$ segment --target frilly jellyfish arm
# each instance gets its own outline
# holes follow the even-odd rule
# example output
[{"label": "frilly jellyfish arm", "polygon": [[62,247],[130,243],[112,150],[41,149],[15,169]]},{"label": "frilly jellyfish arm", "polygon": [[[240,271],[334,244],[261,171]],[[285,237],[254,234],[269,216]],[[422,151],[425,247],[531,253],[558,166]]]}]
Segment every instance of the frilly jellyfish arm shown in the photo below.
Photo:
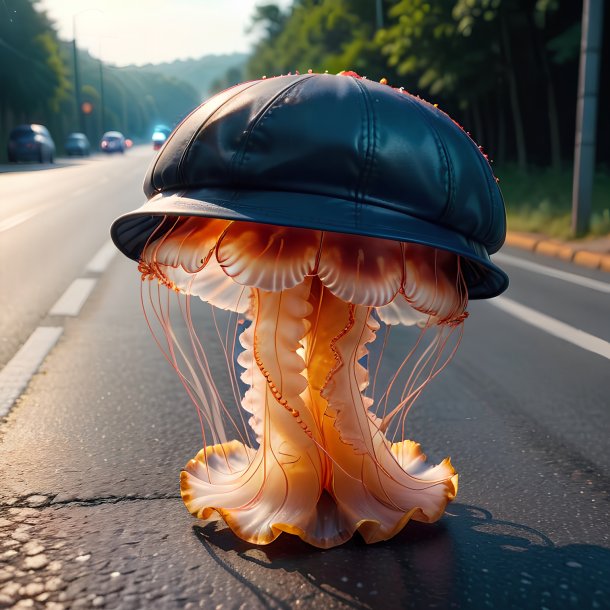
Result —
[{"label": "frilly jellyfish arm", "polygon": [[201,518],[207,518],[216,510],[241,538],[260,544],[271,542],[283,531],[294,533],[306,539],[312,523],[317,520],[316,506],[321,487],[321,460],[319,452],[311,437],[316,427],[300,396],[306,386],[303,359],[296,353],[306,329],[304,319],[309,312],[307,300],[308,282],[280,293],[256,290],[257,310],[250,339],[243,341],[251,354],[241,360],[246,365],[245,378],[252,384],[244,399],[244,408],[252,414],[260,444],[256,453],[236,441],[224,449],[228,452],[227,466],[222,469],[217,465],[223,448],[216,446],[201,452],[187,464],[181,479],[181,493],[189,511]]},{"label": "frilly jellyfish arm", "polygon": [[[310,352],[309,372],[324,370],[324,364],[334,363],[330,373],[325,380],[309,377],[311,391],[309,395],[313,408],[324,409],[326,417],[322,420],[325,445],[331,458],[332,475],[328,477],[330,492],[336,503],[341,524],[348,524],[351,531],[359,530],[368,543],[386,539],[396,534],[410,518],[425,521],[434,521],[440,517],[447,502],[454,498],[457,488],[457,476],[448,460],[433,468],[425,467],[425,458],[415,443],[405,441],[410,449],[409,459],[400,460],[407,453],[398,446],[396,450],[378,429],[379,421],[368,409],[372,402],[361,394],[368,382],[366,371],[357,361],[366,353],[366,343],[373,340],[377,324],[372,320],[369,308],[345,304],[324,289],[322,297],[326,320],[334,322],[320,330],[320,336]],[[319,394],[314,390],[318,386],[322,388]],[[311,366],[316,361],[320,366]]]}]

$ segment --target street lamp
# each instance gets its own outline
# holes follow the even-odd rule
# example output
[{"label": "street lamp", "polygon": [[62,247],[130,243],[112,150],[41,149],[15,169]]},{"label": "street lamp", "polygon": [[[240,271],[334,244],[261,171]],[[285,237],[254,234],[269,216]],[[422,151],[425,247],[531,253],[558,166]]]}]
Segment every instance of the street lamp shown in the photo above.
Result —
[{"label": "street lamp", "polygon": [[72,43],[73,51],[74,75],[75,95],[75,100],[76,110],[80,131],[84,133],[85,129],[84,117],[81,106],[80,83],[78,65],[78,54],[76,30],[77,17],[88,12],[97,12],[103,15],[104,13],[100,9],[92,8],[87,8],[73,15],[72,21],[73,23],[73,39]]}]

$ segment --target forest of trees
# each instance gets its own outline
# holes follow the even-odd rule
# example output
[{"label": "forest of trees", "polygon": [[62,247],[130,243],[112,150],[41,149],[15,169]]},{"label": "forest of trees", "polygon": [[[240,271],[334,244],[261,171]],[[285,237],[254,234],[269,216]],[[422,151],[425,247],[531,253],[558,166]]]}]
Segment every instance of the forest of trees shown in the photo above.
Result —
[{"label": "forest of trees", "polygon": [[104,64],[80,49],[77,58],[80,88],[80,102],[90,102],[92,109],[90,114],[79,117],[76,110],[76,97],[74,89],[74,61],[72,44],[58,40],[55,30],[47,15],[37,11],[30,0],[4,0],[0,7],[0,159],[5,161],[7,136],[12,127],[21,123],[41,123],[49,128],[60,150],[66,135],[83,127],[93,144],[97,142],[104,131],[112,129],[119,130],[132,139],[149,138],[155,123],[174,125],[187,113],[201,102],[201,96],[193,87],[183,81],[154,72],[133,67],[119,68]]},{"label": "forest of trees", "polygon": [[[514,163],[523,170],[533,166],[547,166],[557,169],[570,164],[573,156],[582,2],[575,0],[383,0],[294,0],[290,8],[283,10],[273,3],[258,4],[253,25],[262,35],[247,65],[246,76],[250,78],[311,69],[315,72],[353,70],[372,79],[386,78],[395,87],[401,86],[439,105],[466,128],[498,164]],[[606,36],[603,52],[598,133],[607,135],[598,139],[598,162],[607,165],[610,161],[610,117],[602,110],[610,106],[609,43]],[[606,10],[606,24],[610,16],[610,10]]]},{"label": "forest of trees", "polygon": [[[82,50],[77,53],[81,101],[90,101],[93,111],[84,118],[84,129],[94,142],[105,129],[119,129],[132,139],[147,138],[152,125],[162,123],[173,125],[201,101],[203,87],[218,90],[244,79],[307,70],[335,73],[348,68],[377,81],[385,76],[392,86],[401,86],[435,103],[460,122],[498,165],[514,164],[522,170],[535,167],[569,168],[573,155],[582,1],[572,0],[296,0],[287,8],[260,0],[251,27],[259,36],[249,60],[237,55],[213,57],[206,63],[220,71],[208,70],[196,60],[141,68],[105,65]],[[51,21],[29,0],[3,0],[0,6],[0,161],[5,153],[6,136],[11,127],[24,121],[47,124],[60,147],[67,132],[82,130],[77,114],[72,43],[59,41]],[[610,163],[610,115],[602,110],[610,106],[610,42],[606,34],[602,55],[598,125],[598,163],[606,168]],[[610,23],[610,10],[605,11],[605,21]],[[229,71],[220,79],[222,66]]]}]

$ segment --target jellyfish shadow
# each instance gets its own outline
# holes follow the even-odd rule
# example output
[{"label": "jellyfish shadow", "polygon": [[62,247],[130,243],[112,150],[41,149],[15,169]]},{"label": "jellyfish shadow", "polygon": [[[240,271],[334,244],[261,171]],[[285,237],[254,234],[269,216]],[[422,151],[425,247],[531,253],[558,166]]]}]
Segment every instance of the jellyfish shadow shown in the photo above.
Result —
[{"label": "jellyfish shadow", "polygon": [[248,593],[252,607],[275,608],[293,608],[298,598],[298,607],[391,608],[600,608],[607,607],[610,591],[608,575],[610,568],[610,550],[599,546],[579,544],[557,546],[542,532],[520,524],[495,519],[486,509],[454,503],[440,522],[430,525],[411,522],[392,540],[368,546],[358,537],[339,547],[327,550],[315,549],[293,536],[283,534],[269,546],[258,546],[242,541],[218,521],[194,526],[194,532],[211,557],[242,585]]}]

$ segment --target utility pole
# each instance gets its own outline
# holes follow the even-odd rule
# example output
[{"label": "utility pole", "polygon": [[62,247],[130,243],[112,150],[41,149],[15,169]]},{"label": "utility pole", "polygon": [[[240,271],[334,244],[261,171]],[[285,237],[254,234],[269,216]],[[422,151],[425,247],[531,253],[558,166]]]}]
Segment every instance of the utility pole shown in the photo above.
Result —
[{"label": "utility pole", "polygon": [[574,163],[572,203],[572,230],[575,235],[581,235],[589,231],[592,205],[592,194],[595,164],[597,106],[600,66],[604,0],[583,0],[582,28],[577,105]]},{"label": "utility pole", "polygon": [[73,37],[72,46],[73,52],[74,74],[75,99],[76,111],[76,116],[80,131],[83,133],[85,132],[84,123],[84,119],[81,108],[80,87],[78,64],[78,53],[76,37],[76,14],[73,17]]},{"label": "utility pole", "polygon": [[92,12],[97,12],[103,15],[103,11],[95,8],[89,8],[81,10],[77,13],[73,14],[73,52],[74,72],[75,94],[75,99],[77,115],[77,121],[81,132],[85,134],[85,119],[82,106],[79,71],[78,66],[77,30],[76,25],[77,17],[83,13]]},{"label": "utility pole", "polygon": [[383,15],[383,11],[382,0],[376,0],[376,16],[377,30],[382,29],[384,26]]},{"label": "utility pole", "polygon": [[105,125],[104,121],[105,109],[104,86],[103,68],[103,64],[101,58],[99,60],[99,68],[100,90],[100,102],[101,106],[100,110],[101,122],[101,129],[102,135],[105,131]]}]

